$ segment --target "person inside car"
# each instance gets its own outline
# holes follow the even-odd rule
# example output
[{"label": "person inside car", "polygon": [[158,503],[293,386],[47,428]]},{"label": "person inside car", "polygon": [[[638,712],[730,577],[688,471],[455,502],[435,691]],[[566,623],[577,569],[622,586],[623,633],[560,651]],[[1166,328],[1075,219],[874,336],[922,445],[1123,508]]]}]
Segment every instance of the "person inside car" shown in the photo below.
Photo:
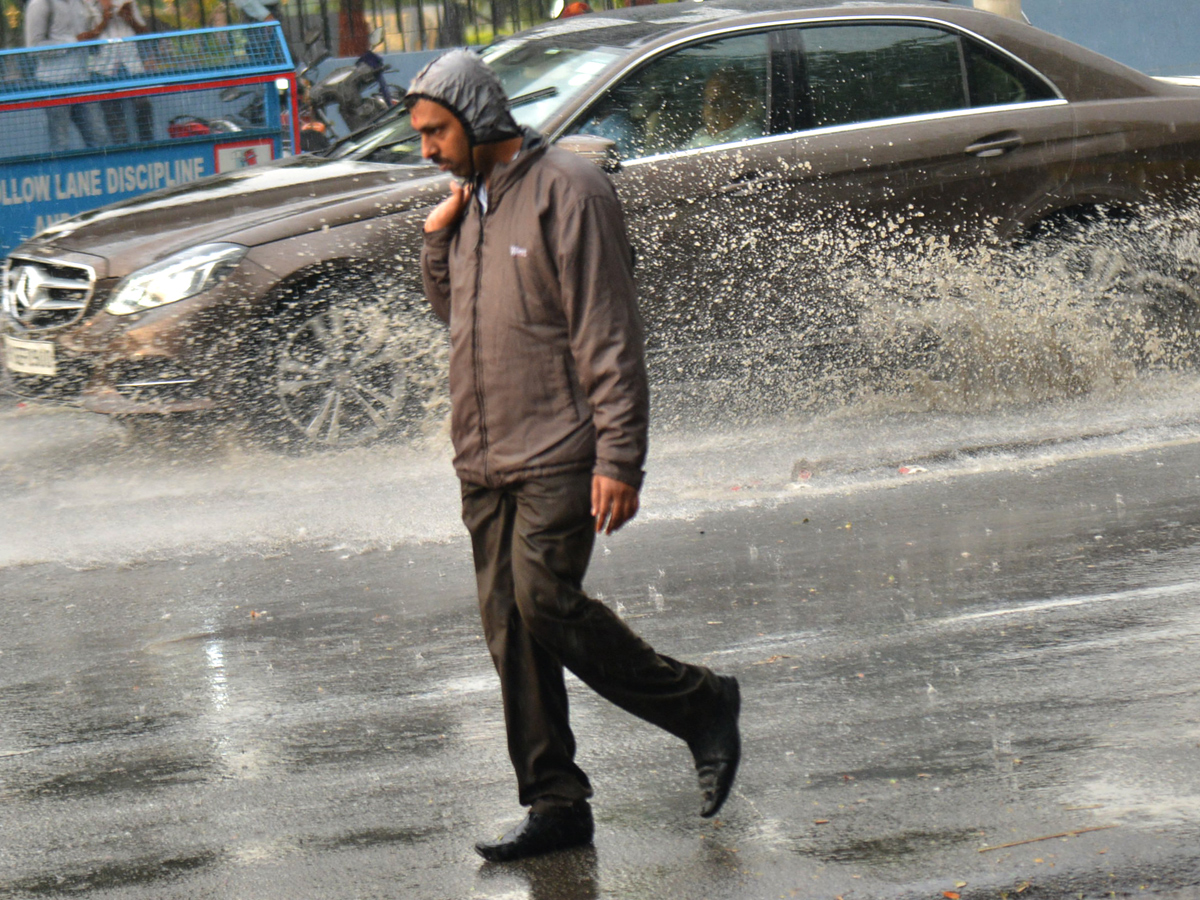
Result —
[{"label": "person inside car", "polygon": [[693,135],[685,149],[694,149],[763,136],[765,134],[763,105],[756,97],[756,83],[754,77],[744,69],[732,66],[718,68],[706,81],[703,88],[702,125]]}]

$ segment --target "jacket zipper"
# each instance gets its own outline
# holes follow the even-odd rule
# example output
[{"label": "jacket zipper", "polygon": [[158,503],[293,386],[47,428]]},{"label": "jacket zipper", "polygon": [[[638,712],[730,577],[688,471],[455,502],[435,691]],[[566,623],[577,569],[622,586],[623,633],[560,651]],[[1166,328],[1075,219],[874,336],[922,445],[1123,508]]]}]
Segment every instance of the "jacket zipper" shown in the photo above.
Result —
[{"label": "jacket zipper", "polygon": [[475,391],[480,420],[479,424],[484,480],[490,487],[489,456],[489,444],[487,428],[486,407],[483,386],[483,372],[479,336],[479,307],[481,298],[484,231],[487,214],[475,191],[473,199],[479,210],[479,233],[476,246],[476,271],[475,300],[472,311],[472,332]]}]

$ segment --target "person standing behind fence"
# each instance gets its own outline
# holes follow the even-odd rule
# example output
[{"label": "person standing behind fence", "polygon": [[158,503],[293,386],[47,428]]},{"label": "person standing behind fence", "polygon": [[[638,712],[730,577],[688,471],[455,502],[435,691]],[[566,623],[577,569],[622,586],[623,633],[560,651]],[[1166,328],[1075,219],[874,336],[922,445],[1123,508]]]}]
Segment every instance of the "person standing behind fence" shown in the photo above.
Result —
[{"label": "person standing behind fence", "polygon": [[[84,0],[30,0],[25,10],[24,33],[26,47],[48,47],[98,39],[106,23],[99,11]],[[71,148],[70,123],[74,122],[84,146],[88,148],[99,146],[102,139],[102,126],[96,104],[76,102],[47,108],[50,144],[50,150],[54,152]],[[36,78],[47,85],[67,85],[84,83],[90,78],[87,53],[64,51],[39,53],[36,62]]]},{"label": "person standing behind fence", "polygon": [[[100,8],[104,25],[100,38],[114,42],[99,48],[92,62],[92,71],[100,78],[117,80],[140,75],[145,71],[136,42],[125,42],[126,38],[148,33],[150,30],[135,0],[100,0]],[[101,100],[101,107],[111,142],[115,144],[126,144],[130,142],[129,118],[133,117],[138,141],[145,143],[153,140],[153,107],[148,97]]]},{"label": "person standing behind fence", "polygon": [[234,4],[241,12],[245,21],[251,23],[264,22],[270,20],[280,20],[275,13],[275,7],[278,0],[234,0]]},{"label": "person standing behind fence", "polygon": [[[298,59],[303,58],[303,52],[298,52],[304,45],[297,32],[294,17],[290,18],[282,8],[281,0],[233,0],[233,4],[241,11],[241,21],[248,24],[257,23],[278,22],[283,32],[285,41],[293,58]],[[273,36],[261,34],[256,37],[248,37],[252,45],[264,52],[270,52],[266,47],[275,40]]]}]

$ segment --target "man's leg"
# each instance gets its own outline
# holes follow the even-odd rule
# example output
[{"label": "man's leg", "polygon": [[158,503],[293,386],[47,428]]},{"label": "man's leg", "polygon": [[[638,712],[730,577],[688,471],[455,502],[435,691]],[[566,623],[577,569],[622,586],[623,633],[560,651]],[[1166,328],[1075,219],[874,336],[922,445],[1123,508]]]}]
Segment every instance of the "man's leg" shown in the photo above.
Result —
[{"label": "man's leg", "polygon": [[92,102],[74,103],[69,106],[71,118],[75,123],[85,147],[89,148],[101,146],[104,142],[104,129],[103,120],[97,103]]},{"label": "man's leg", "polygon": [[70,149],[71,136],[70,131],[70,109],[66,106],[53,106],[46,108],[47,121],[49,137],[49,147],[52,152],[56,152]]},{"label": "man's leg", "polygon": [[605,605],[587,596],[581,589],[594,542],[594,520],[591,514],[591,474],[586,472],[540,479],[522,484],[518,490],[512,565],[520,619],[536,640],[597,693],[627,711],[693,744],[705,740],[727,701],[727,683],[705,667],[686,664],[658,654]]},{"label": "man's leg", "polygon": [[574,764],[575,742],[569,726],[567,697],[561,664],[532,638],[520,618],[513,591],[511,544],[517,503],[512,492],[462,484],[463,518],[472,537],[481,612],[487,643],[500,677],[510,757],[516,772],[521,803],[532,808],[524,820],[498,840],[476,843],[476,851],[489,861],[507,861],[590,843],[595,829],[587,799],[592,794],[586,775]]},{"label": "man's leg", "polygon": [[568,701],[561,663],[531,636],[520,615],[514,594],[511,547],[518,500],[513,492],[463,484],[463,518],[472,537],[480,606],[486,640],[500,679],[510,756],[516,773],[521,804],[543,813],[552,806],[566,806],[590,798],[592,791],[586,775],[574,762],[576,746],[569,724]]},{"label": "man's leg", "polygon": [[154,138],[154,119],[153,104],[149,98],[136,98],[131,101],[133,107],[135,123],[138,140],[144,143],[152,142]]},{"label": "man's leg", "polygon": [[101,108],[105,124],[111,143],[121,145],[129,143],[129,131],[127,113],[127,100],[100,100]]}]

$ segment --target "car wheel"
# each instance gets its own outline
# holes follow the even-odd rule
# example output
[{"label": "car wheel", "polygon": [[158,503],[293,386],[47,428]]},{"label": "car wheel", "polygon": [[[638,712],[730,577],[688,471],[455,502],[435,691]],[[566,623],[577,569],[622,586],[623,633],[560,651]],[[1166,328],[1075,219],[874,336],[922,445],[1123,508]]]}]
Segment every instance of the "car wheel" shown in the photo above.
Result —
[{"label": "car wheel", "polygon": [[1078,289],[1127,356],[1141,365],[1169,365],[1195,363],[1200,352],[1200,281],[1196,272],[1180,268],[1179,261],[1139,246],[1131,240],[1108,242],[1091,241],[1086,238],[1074,246],[1060,248],[1059,260],[1070,280]]},{"label": "car wheel", "polygon": [[1097,324],[1102,325],[1124,356],[1139,365],[1174,365],[1200,362],[1200,267],[1195,260],[1195,226],[1188,212],[1149,208],[1137,212],[1113,207],[1078,211],[1072,216],[1057,216],[1036,225],[1030,235],[1076,302],[1090,309]]},{"label": "car wheel", "polygon": [[394,308],[387,298],[365,300],[343,300],[312,309],[293,321],[281,343],[272,349],[269,371],[271,402],[288,433],[283,440],[326,449],[366,444],[396,434],[416,436],[444,417],[449,405],[446,384],[448,349],[444,326],[427,311],[419,308]]}]

